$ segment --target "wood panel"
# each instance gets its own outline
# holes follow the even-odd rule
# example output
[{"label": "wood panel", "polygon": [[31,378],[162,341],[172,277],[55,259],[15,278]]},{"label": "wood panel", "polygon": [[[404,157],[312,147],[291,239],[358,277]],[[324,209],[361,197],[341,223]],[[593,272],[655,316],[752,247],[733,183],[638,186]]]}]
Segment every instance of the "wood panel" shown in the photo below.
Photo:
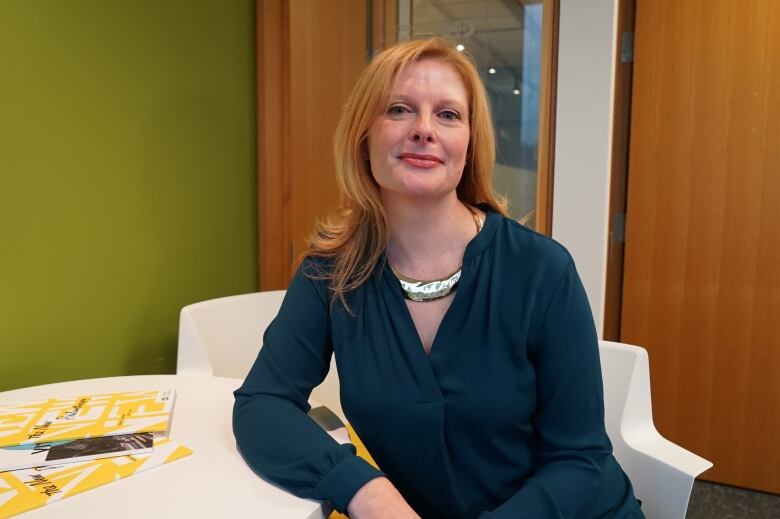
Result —
[{"label": "wood panel", "polygon": [[662,434],[713,461],[716,466],[705,474],[705,479],[772,492],[780,491],[780,215],[780,3],[773,0],[755,0],[746,4],[724,0],[637,0],[633,98],[628,195],[627,233],[621,340],[646,346],[650,354],[655,423]]},{"label": "wood panel", "polygon": [[290,95],[295,101],[290,107],[291,133],[290,137],[293,203],[291,230],[296,253],[303,250],[305,238],[311,233],[315,219],[323,219],[336,207],[339,195],[333,163],[333,136],[342,108],[367,60],[366,1],[348,0],[333,0],[326,2],[313,2],[298,0],[290,3]]},{"label": "wood panel", "polygon": [[618,341],[620,337],[620,317],[623,281],[626,203],[628,168],[628,151],[630,131],[631,89],[633,74],[633,56],[624,55],[624,46],[630,47],[634,30],[635,0],[618,0],[617,27],[617,43],[615,51],[615,81],[613,107],[613,123],[609,215],[609,229],[607,263],[607,278],[605,290],[605,308],[602,339]]},{"label": "wood panel", "polygon": [[283,0],[256,0],[256,15],[257,118],[258,122],[257,141],[258,159],[257,191],[258,209],[258,250],[259,290],[270,290],[286,288],[289,275],[290,255],[290,174],[288,157],[289,153],[289,46],[288,23],[289,15],[287,2]]},{"label": "wood panel", "polygon": [[333,134],[343,105],[366,61],[368,20],[365,0],[258,0],[256,4],[257,21],[258,119],[258,210],[259,284],[261,290],[286,288],[291,277],[294,258],[302,251],[305,238],[312,232],[315,220],[324,218],[338,203],[332,152]]},{"label": "wood panel", "polygon": [[397,14],[397,0],[371,0],[371,9],[372,29],[371,34],[372,54],[374,55],[397,42],[397,27],[398,23]]},{"label": "wood panel", "polygon": [[552,231],[552,203],[554,159],[555,148],[554,144],[557,82],[558,26],[559,0],[543,0],[542,38],[540,83],[539,138],[535,219],[535,230],[550,236]]},{"label": "wood panel", "polygon": [[303,250],[305,239],[312,231],[315,220],[324,218],[337,206],[339,194],[336,182],[333,153],[333,137],[337,123],[346,100],[367,62],[367,23],[366,2],[362,0],[331,0],[327,2],[313,2],[306,0],[291,0],[290,5],[290,114],[291,126],[290,145],[291,149],[290,160],[293,200],[291,215],[291,231],[295,254]]}]

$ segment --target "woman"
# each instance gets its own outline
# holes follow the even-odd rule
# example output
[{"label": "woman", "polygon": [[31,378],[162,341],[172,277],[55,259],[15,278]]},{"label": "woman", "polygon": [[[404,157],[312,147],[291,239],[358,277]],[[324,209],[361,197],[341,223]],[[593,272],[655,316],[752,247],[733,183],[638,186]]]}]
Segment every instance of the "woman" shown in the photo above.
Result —
[{"label": "woman", "polygon": [[[494,141],[486,92],[472,63],[442,39],[402,43],[381,53],[362,74],[343,112],[335,140],[336,169],[345,205],[336,218],[315,233],[307,256],[292,281],[279,314],[267,331],[258,359],[236,397],[234,429],[240,451],[256,472],[301,496],[324,500],[355,518],[464,518],[643,517],[629,482],[615,460],[604,428],[601,378],[595,329],[587,300],[569,254],[560,245],[507,219],[504,205],[491,194],[490,180],[494,159]],[[338,445],[306,416],[308,394],[326,375],[332,353],[337,359],[343,410],[383,472],[355,456],[353,447]]]}]

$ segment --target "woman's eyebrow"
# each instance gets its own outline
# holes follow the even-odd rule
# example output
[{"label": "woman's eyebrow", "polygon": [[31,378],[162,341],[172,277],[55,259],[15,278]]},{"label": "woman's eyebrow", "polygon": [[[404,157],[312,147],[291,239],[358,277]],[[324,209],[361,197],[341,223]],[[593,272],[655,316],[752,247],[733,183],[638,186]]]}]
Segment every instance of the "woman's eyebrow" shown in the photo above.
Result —
[{"label": "woman's eyebrow", "polygon": [[468,110],[467,106],[462,104],[460,101],[454,99],[446,98],[440,101],[440,104],[448,106],[452,106],[459,109],[459,110],[463,112],[467,112]]},{"label": "woman's eyebrow", "polygon": [[[437,101],[437,106],[452,106],[457,108],[464,112],[467,111],[467,107],[460,101],[453,98],[444,98]],[[390,102],[396,102],[400,101],[409,104],[416,104],[413,98],[409,96],[402,94],[390,94]]]}]

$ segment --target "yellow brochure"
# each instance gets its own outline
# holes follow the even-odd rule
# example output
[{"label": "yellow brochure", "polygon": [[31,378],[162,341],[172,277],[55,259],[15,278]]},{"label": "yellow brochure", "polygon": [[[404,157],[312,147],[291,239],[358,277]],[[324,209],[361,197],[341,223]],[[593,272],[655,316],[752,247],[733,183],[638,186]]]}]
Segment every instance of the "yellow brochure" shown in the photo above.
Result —
[{"label": "yellow brochure", "polygon": [[15,404],[11,403],[0,403],[0,447],[68,440],[93,437],[148,432],[167,433],[173,409],[175,393],[172,389],[165,389],[76,396],[68,398],[53,398]]},{"label": "yellow brochure", "polygon": [[[190,449],[166,437],[154,440],[154,449],[152,453],[114,457],[56,466],[37,467],[0,473],[0,519],[10,517],[29,510],[54,503],[60,500],[187,456],[192,453]],[[129,506],[136,497],[128,494],[127,499]]]}]

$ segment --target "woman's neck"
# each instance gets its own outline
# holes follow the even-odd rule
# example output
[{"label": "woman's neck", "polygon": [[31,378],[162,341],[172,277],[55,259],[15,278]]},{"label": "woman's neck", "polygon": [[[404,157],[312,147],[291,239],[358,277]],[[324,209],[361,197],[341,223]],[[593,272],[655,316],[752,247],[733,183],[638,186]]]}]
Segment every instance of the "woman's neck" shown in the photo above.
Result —
[{"label": "woman's neck", "polygon": [[432,279],[449,274],[460,267],[466,246],[475,235],[477,230],[473,214],[452,192],[451,196],[433,200],[425,200],[383,196],[383,202],[387,215],[390,238],[387,254],[390,263],[399,273],[419,279]]}]

